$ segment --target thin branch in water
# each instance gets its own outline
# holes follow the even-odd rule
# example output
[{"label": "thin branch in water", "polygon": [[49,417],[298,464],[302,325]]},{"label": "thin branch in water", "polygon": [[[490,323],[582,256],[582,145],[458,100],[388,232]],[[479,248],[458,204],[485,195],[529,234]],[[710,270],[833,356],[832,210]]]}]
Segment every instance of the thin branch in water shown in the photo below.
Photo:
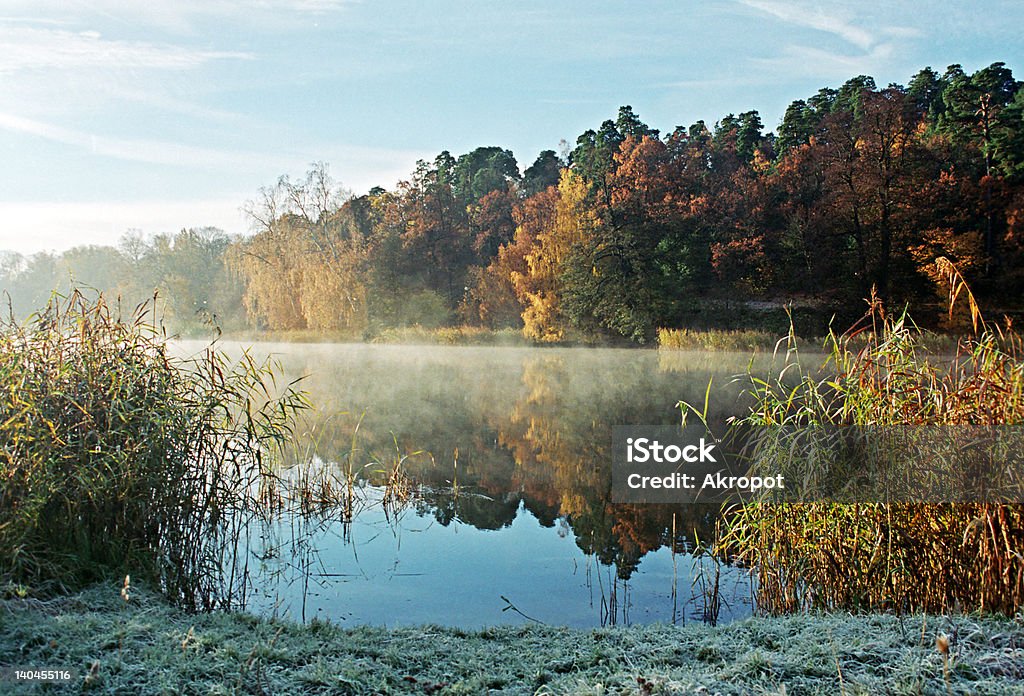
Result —
[{"label": "thin branch in water", "polygon": [[511,610],[520,615],[529,621],[542,625],[546,625],[545,623],[526,614],[513,604],[508,598],[501,594],[499,598],[506,602],[506,606],[502,608],[502,612]]}]

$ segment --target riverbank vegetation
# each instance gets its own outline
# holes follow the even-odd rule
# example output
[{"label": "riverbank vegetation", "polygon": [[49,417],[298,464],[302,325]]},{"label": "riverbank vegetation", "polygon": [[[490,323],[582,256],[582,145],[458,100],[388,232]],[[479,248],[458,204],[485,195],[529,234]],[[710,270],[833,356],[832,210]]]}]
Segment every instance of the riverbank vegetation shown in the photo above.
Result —
[{"label": "riverbank vegetation", "polygon": [[0,601],[0,653],[17,664],[76,670],[76,680],[45,693],[268,693],[281,694],[338,693],[479,694],[493,689],[512,694],[658,694],[709,693],[734,694],[855,694],[892,693],[897,685],[909,693],[1011,694],[1024,688],[1024,625],[1020,620],[972,617],[812,615],[751,619],[717,627],[656,625],[594,630],[528,625],[466,630],[436,626],[347,628],[317,621],[306,625],[230,613],[186,614],[144,588],[134,589],[126,602],[116,585],[109,584],[47,602],[12,599]]},{"label": "riverbank vegetation", "polygon": [[[363,335],[360,342],[390,344],[427,345],[469,345],[530,346],[535,344],[525,338],[519,330],[508,328],[500,329],[472,326],[458,326],[429,328],[416,324],[408,326],[386,328],[374,335]],[[306,329],[275,331],[248,329],[219,333],[222,340],[243,343],[353,343],[352,335],[339,331],[318,331]]]},{"label": "riverbank vegetation", "polygon": [[10,319],[0,322],[0,567],[0,586],[30,589],[34,595],[72,589],[106,576],[132,574],[148,581],[187,606],[208,608],[230,603],[234,582],[220,566],[246,513],[252,511],[260,480],[269,472],[268,456],[289,436],[292,415],[306,406],[302,395],[290,387],[276,390],[269,366],[246,355],[233,363],[213,349],[188,360],[173,358],[146,304],[129,310],[75,290],[68,297],[52,296],[45,308],[22,324]]},{"label": "riverbank vegetation", "polygon": [[[772,613],[808,610],[898,611],[984,611],[1014,615],[1024,606],[1024,510],[1017,494],[1006,498],[945,498],[927,505],[924,485],[892,502],[837,503],[833,502],[785,503],[763,502],[738,506],[727,515],[720,551],[754,570],[758,582],[757,605]],[[890,315],[875,301],[864,321],[845,334],[832,336],[831,349],[822,370],[810,370],[793,360],[769,378],[754,377],[750,386],[756,403],[736,427],[753,433],[749,449],[752,467],[787,474],[787,480],[804,482],[828,477],[823,469],[829,457],[809,433],[838,428],[993,426],[999,428],[1024,424],[1024,358],[1020,336],[1011,328],[986,324],[974,296],[952,264],[942,258],[938,264],[950,287],[950,317],[961,298],[975,333],[961,341],[954,359],[939,359],[923,345],[921,333],[905,315]],[[1004,470],[1020,463],[1003,455],[997,469],[983,469],[984,482],[965,480],[958,486],[997,487],[996,472],[1019,478],[1022,472]],[[957,477],[971,474],[939,469],[930,476]],[[985,446],[981,431],[974,431],[972,447]],[[958,485],[945,480],[936,483],[954,492]]]},{"label": "riverbank vegetation", "polygon": [[784,335],[791,315],[801,336],[826,336],[832,320],[845,327],[859,316],[872,286],[890,309],[910,304],[920,325],[954,333],[966,327],[943,313],[934,259],[951,258],[993,312],[1014,317],[1021,311],[1024,225],[1024,89],[1002,62],[968,74],[957,64],[940,73],[925,67],[903,85],[880,88],[865,75],[791,103],[776,131],[767,133],[756,110],[658,132],[627,106],[559,152],[544,151],[522,172],[513,152],[489,145],[458,156],[443,152],[394,187],[352,196],[334,182],[322,163],[298,180],[284,176],[246,205],[253,233],[237,239],[208,228],[151,237],[128,234],[117,248],[88,247],[24,258],[9,254],[0,259],[0,281],[21,313],[42,305],[53,286],[73,278],[135,303],[158,287],[175,330],[201,332],[214,325],[226,331],[312,332],[363,340],[457,327],[471,342],[479,328],[520,330],[531,342],[655,341],[659,329],[755,331]]},{"label": "riverbank vegetation", "polygon": [[[794,348],[809,353],[828,353],[833,345],[834,336],[813,338],[797,336],[793,333],[778,333],[761,330],[725,330],[659,329],[657,336],[657,347],[664,350],[703,351],[762,352],[775,353],[781,348],[790,349]],[[918,329],[915,334],[915,343],[921,348],[935,355],[954,355],[959,343],[955,336]],[[845,340],[848,348],[862,348],[875,338],[868,332],[861,332],[854,335],[845,335]]]}]

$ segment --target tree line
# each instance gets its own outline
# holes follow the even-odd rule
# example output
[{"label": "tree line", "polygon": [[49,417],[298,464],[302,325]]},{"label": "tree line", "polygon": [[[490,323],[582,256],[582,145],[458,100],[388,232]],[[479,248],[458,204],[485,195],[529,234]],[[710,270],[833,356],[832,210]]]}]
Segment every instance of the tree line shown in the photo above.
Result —
[{"label": "tree line", "polygon": [[4,287],[30,304],[62,272],[95,264],[102,272],[85,271],[128,294],[159,287],[183,326],[201,321],[276,331],[314,330],[366,338],[389,326],[470,324],[494,328],[517,327],[539,343],[593,338],[650,342],[659,328],[749,325],[789,302],[820,330],[829,317],[859,315],[872,294],[894,309],[910,304],[920,322],[941,326],[939,256],[951,259],[991,311],[1012,316],[1020,311],[1024,241],[1024,90],[1004,63],[996,63],[970,74],[954,64],[941,73],[925,67],[906,84],[880,87],[863,75],[790,104],[776,132],[766,132],[757,110],[726,115],[711,127],[702,121],[663,134],[644,123],[629,105],[558,153],[546,149],[522,173],[511,150],[484,146],[457,157],[445,151],[393,188],[353,197],[331,179],[325,164],[315,164],[302,180],[283,177],[246,205],[252,234],[232,239],[216,230],[190,230],[149,240],[129,234],[117,248],[78,248],[63,254],[0,258]]}]

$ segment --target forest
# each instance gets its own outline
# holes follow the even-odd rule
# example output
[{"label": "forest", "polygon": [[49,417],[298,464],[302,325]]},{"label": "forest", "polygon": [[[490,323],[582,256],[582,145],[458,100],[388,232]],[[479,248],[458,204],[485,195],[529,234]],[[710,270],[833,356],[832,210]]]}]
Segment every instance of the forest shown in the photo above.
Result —
[{"label": "forest", "polygon": [[942,73],[926,67],[904,84],[878,85],[864,74],[790,104],[775,132],[767,132],[757,110],[723,116],[710,127],[704,120],[663,133],[645,124],[629,105],[558,152],[546,149],[522,172],[512,151],[491,145],[457,156],[445,151],[394,186],[354,196],[333,179],[326,164],[316,162],[302,179],[283,176],[244,205],[251,231],[236,237],[211,227],[150,236],[129,230],[116,247],[85,246],[27,257],[0,251],[0,280],[16,316],[43,306],[52,289],[89,285],[132,306],[158,292],[166,321],[178,332],[195,333],[210,325],[230,331],[308,332],[369,340],[388,328],[463,326],[519,330],[536,343],[595,341],[650,343],[660,328],[785,328],[787,307],[802,334],[822,335],[830,323],[861,316],[872,293],[893,309],[911,306],[916,321],[933,329],[958,329],[945,312],[947,291],[935,260],[951,259],[992,316],[1013,318],[1024,310],[1024,90],[1003,62],[969,73],[953,64]]}]

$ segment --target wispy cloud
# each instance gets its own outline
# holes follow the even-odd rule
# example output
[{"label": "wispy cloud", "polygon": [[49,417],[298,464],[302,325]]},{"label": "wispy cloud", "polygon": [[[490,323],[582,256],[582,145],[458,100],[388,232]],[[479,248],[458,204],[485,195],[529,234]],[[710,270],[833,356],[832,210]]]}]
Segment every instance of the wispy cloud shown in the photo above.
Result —
[{"label": "wispy cloud", "polygon": [[815,30],[835,36],[866,54],[870,52],[889,39],[902,39],[921,38],[924,34],[919,28],[894,24],[887,24],[865,28],[864,24],[868,22],[867,15],[844,9],[842,3],[828,3],[818,2],[770,0],[736,0],[742,5],[769,15],[785,23]]},{"label": "wispy cloud", "polygon": [[298,173],[312,161],[325,158],[335,163],[344,183],[355,191],[364,191],[375,185],[392,185],[411,170],[417,160],[432,155],[424,150],[373,147],[336,143],[321,143],[315,147],[294,146],[288,149],[228,150],[146,139],[117,138],[86,132],[12,114],[0,112],[0,129],[35,137],[62,144],[100,156],[118,160],[193,169],[202,169],[234,173],[238,171],[265,172],[269,183],[282,173]]},{"label": "wispy cloud", "polygon": [[785,75],[787,79],[802,77],[815,77],[844,80],[858,74],[874,74],[880,71],[890,71],[894,52],[893,46],[888,43],[880,43],[873,46],[869,51],[852,55],[809,46],[791,45],[784,47],[780,56],[753,59],[756,65],[775,73]]},{"label": "wispy cloud", "polygon": [[41,25],[64,26],[69,24],[68,20],[28,16],[0,16],[0,24],[26,24]]},{"label": "wispy cloud", "polygon": [[831,34],[865,51],[871,48],[876,39],[869,31],[855,25],[848,19],[835,14],[826,13],[819,4],[809,5],[804,3],[784,2],[777,0],[737,0],[743,5],[771,15],[784,22],[813,29]]},{"label": "wispy cloud", "polygon": [[66,0],[4,0],[5,10],[18,20],[40,16],[47,17],[59,16],[70,22],[93,22],[98,19],[135,27],[144,26],[185,33],[190,32],[200,23],[212,20],[230,21],[240,25],[286,26],[297,19],[316,18],[336,13],[361,0],[175,0],[162,2],[133,0],[92,0],[88,2],[70,3]]},{"label": "wispy cloud", "polygon": [[254,57],[248,53],[199,49],[176,45],[136,41],[110,40],[93,31],[74,32],[62,29],[0,25],[0,74],[31,70],[55,69],[60,70],[102,68],[121,68],[179,70],[196,68],[210,61],[224,59],[248,59]]},{"label": "wispy cloud", "polygon": [[770,16],[790,26],[815,30],[839,39],[843,43],[821,42],[810,45],[800,41],[780,42],[777,54],[770,57],[753,58],[752,63],[787,79],[815,76],[832,79],[844,79],[856,74],[871,74],[881,71],[891,72],[896,55],[909,39],[921,38],[924,34],[920,29],[882,20],[868,12],[854,12],[857,6],[839,2],[808,2],[804,0],[735,0],[739,4]]}]

